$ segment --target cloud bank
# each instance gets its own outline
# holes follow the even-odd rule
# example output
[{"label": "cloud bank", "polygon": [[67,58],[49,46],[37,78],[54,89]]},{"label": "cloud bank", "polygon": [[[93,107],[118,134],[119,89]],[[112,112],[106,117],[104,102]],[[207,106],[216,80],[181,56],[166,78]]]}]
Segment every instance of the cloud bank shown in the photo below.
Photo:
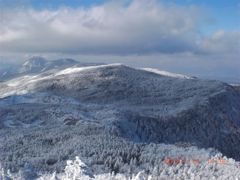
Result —
[{"label": "cloud bank", "polygon": [[55,59],[59,57],[69,57],[85,61],[110,63],[119,62],[134,66],[158,68],[179,73],[185,73],[202,77],[237,79],[239,81],[240,73],[239,69],[240,65],[240,32],[237,30],[229,32],[223,29],[219,29],[212,33],[205,31],[211,24],[209,14],[205,12],[205,9],[197,6],[192,6],[172,4],[167,4],[162,1],[148,0],[134,0],[125,2],[115,1],[89,7],[64,7],[52,9],[35,9],[30,6],[26,5],[28,0],[17,0],[18,4],[5,2],[15,2],[15,0],[9,1],[0,0],[0,61],[1,67],[3,62],[10,62],[15,63],[34,55],[44,56],[51,59]]},{"label": "cloud bank", "polygon": [[205,53],[237,52],[239,47],[240,32],[227,33],[223,31],[219,31],[208,37],[203,37],[199,31],[199,27],[203,22],[203,15],[198,7],[190,6],[178,6],[176,5],[168,6],[155,1],[135,0],[127,5],[123,3],[108,3],[88,8],[69,8],[65,7],[55,10],[36,10],[29,8],[23,8],[19,10],[2,10],[0,14],[0,52],[49,53],[65,53],[88,54],[104,54],[119,55],[142,54],[161,53],[168,54],[189,52],[198,54]]}]

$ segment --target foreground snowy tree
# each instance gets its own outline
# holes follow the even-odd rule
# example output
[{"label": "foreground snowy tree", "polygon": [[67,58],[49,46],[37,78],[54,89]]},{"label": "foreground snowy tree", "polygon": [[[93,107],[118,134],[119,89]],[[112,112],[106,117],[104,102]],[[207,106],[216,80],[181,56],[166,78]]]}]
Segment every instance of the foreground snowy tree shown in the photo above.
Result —
[{"label": "foreground snowy tree", "polygon": [[[163,163],[159,165],[158,170],[156,167],[154,172],[149,174],[144,171],[140,171],[135,174],[124,174],[120,173],[116,174],[112,173],[98,174],[94,175],[91,169],[77,157],[74,161],[68,160],[65,169],[66,170],[62,173],[44,174],[40,175],[39,173],[38,177],[34,177],[36,174],[30,171],[31,168],[27,168],[24,173],[11,174],[9,170],[8,171],[0,170],[0,180],[63,180],[148,180],[171,179],[176,180],[180,179],[203,180],[221,179],[224,180],[228,179],[231,180],[240,180],[240,168],[239,163],[231,159],[217,155],[213,157],[207,161],[201,162],[199,164],[195,164],[190,161],[187,161],[183,164],[174,164],[170,165]],[[159,173],[156,173],[157,170]],[[25,174],[25,176],[22,175]]]},{"label": "foreground snowy tree", "polygon": [[65,168],[65,177],[64,175],[63,180],[79,180],[77,179],[88,180],[93,179],[94,177],[91,171],[86,165],[86,164],[81,161],[77,155],[75,161],[68,160],[67,162],[67,166]]}]

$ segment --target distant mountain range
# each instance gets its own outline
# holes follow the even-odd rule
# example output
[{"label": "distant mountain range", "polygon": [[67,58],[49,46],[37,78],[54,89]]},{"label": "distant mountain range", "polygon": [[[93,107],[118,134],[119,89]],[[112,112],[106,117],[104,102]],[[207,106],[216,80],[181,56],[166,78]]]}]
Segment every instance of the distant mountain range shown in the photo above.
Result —
[{"label": "distant mountain range", "polygon": [[14,65],[13,68],[8,67],[0,69],[0,81],[1,81],[13,78],[19,76],[29,74],[35,74],[43,72],[50,70],[58,70],[73,66],[86,66],[95,65],[99,65],[102,63],[82,63],[78,61],[68,58],[64,59],[48,60],[42,57],[36,56],[34,56],[24,62],[23,64],[19,65]]}]

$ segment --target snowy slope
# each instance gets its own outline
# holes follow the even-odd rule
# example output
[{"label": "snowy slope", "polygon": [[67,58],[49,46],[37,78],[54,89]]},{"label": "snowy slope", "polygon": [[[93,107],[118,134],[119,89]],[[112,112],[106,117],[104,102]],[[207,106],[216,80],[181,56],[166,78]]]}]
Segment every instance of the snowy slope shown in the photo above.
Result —
[{"label": "snowy slope", "polygon": [[[187,158],[198,158],[205,161],[216,153],[211,150],[191,149],[193,145],[202,148],[215,148],[226,156],[239,160],[240,136],[240,95],[236,88],[222,82],[203,80],[182,75],[143,69],[136,69],[119,64],[104,65],[83,67],[68,67],[64,69],[43,72],[33,75],[26,75],[0,83],[0,161],[5,168],[19,169],[26,162],[43,171],[63,170],[66,159],[72,159],[76,156],[80,156],[83,161],[90,165],[94,172],[98,174],[114,171],[124,174],[128,169],[137,174],[139,169],[153,172],[154,167],[162,168],[158,164],[168,156],[176,158],[180,156]],[[168,146],[160,143],[173,144]],[[153,162],[154,166],[148,163]]]},{"label": "snowy slope", "polygon": [[72,59],[60,59],[49,61],[44,58],[36,56],[37,57],[33,57],[24,62],[20,68],[19,74],[20,73],[37,73],[45,71],[52,69],[56,69],[70,67],[75,65],[80,64],[80,63]]},{"label": "snowy slope", "polygon": [[89,63],[79,62],[75,60],[67,58],[64,59],[48,60],[42,57],[36,56],[34,56],[27,60],[22,64],[18,66],[15,66],[11,68],[10,67],[6,68],[0,69],[0,81],[3,80],[8,80],[12,78],[14,78],[25,75],[33,74],[37,74],[48,71],[52,70],[59,70],[64,69],[69,67],[78,66],[84,67],[87,66],[97,65],[97,63]]},{"label": "snowy slope", "polygon": [[144,70],[155,73],[160,75],[165,76],[176,78],[187,79],[193,79],[195,78],[190,76],[179,74],[173,73],[166,71],[164,71],[152,68],[141,68]]}]

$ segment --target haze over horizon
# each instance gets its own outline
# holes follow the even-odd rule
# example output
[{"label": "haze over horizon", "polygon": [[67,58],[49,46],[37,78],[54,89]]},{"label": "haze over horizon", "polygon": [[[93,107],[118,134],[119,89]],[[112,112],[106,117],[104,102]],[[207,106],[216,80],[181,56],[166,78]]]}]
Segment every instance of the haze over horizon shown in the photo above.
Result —
[{"label": "haze over horizon", "polygon": [[138,67],[150,67],[207,78],[214,78],[231,82],[240,82],[240,62],[239,58],[240,52],[240,2],[237,0],[228,1],[222,0],[218,1],[176,0],[169,1],[165,0],[132,0],[112,1],[96,0],[98,1],[74,0],[69,1],[65,0],[38,1],[36,0],[0,0],[0,64],[13,63],[19,63],[32,56],[42,56],[49,59],[66,58],[73,58],[77,60],[89,62],[118,63],[118,62]]}]

